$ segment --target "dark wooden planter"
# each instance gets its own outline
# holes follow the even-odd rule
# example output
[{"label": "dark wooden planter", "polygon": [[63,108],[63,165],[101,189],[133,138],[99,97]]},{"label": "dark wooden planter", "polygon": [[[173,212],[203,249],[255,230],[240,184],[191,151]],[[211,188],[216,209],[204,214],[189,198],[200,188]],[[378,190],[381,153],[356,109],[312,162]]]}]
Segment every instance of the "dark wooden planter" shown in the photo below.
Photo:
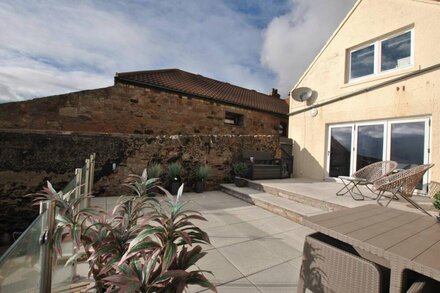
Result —
[{"label": "dark wooden planter", "polygon": [[246,187],[247,185],[247,181],[244,179],[239,177],[235,177],[234,182],[237,187]]},{"label": "dark wooden planter", "polygon": [[204,181],[196,181],[195,186],[195,192],[199,193],[203,193],[205,188],[204,187]]},{"label": "dark wooden planter", "polygon": [[155,197],[157,195],[163,195],[163,191],[159,188],[155,186],[156,187],[152,187],[149,191],[148,196],[153,197]]},{"label": "dark wooden planter", "polygon": [[170,191],[172,195],[177,195],[178,190],[181,184],[181,182],[179,181],[172,181],[171,184],[171,188],[170,188],[171,190]]}]

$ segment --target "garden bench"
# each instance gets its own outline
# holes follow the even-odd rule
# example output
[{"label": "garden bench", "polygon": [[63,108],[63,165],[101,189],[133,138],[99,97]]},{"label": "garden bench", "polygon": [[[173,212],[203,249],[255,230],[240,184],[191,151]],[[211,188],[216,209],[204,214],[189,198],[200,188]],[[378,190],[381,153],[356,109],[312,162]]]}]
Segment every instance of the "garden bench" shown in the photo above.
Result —
[{"label": "garden bench", "polygon": [[281,160],[274,158],[271,152],[244,150],[242,153],[242,161],[248,165],[249,171],[249,177],[251,180],[268,179],[282,179],[282,167]]}]

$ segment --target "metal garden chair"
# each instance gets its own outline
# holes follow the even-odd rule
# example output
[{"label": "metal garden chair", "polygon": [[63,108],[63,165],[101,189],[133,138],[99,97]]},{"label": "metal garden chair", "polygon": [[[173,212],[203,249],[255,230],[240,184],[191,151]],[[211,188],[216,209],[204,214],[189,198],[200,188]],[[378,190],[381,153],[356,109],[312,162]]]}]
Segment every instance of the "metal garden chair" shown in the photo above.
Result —
[{"label": "metal garden chair", "polygon": [[[381,161],[366,166],[362,168],[357,171],[351,176],[340,176],[338,177],[344,185],[335,195],[342,196],[348,193],[351,195],[354,200],[364,200],[364,196],[360,190],[358,186],[365,185],[371,192],[375,193],[375,191],[370,188],[369,185],[373,185],[374,182],[386,176],[394,171],[398,166],[397,162],[393,161]],[[359,198],[354,196],[354,194],[359,195]],[[353,192],[356,188],[357,192]]]},{"label": "metal garden chair", "polygon": [[381,205],[380,200],[385,192],[389,192],[393,194],[388,201],[385,206],[388,206],[391,201],[394,197],[398,195],[407,201],[416,208],[427,215],[431,216],[427,211],[410,198],[412,195],[415,189],[420,183],[424,175],[435,164],[426,164],[422,165],[387,176],[375,181],[373,187],[379,191],[379,195],[377,199],[378,204]]}]

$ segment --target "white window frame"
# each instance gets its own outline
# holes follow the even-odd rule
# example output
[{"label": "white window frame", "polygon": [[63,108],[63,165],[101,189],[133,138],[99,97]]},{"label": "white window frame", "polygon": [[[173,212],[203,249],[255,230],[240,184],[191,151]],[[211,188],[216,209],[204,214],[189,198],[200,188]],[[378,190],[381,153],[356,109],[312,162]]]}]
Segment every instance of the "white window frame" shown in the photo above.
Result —
[{"label": "white window frame", "polygon": [[353,156],[353,151],[355,140],[353,133],[354,133],[354,126],[353,122],[348,124],[342,124],[330,125],[328,128],[327,149],[327,163],[326,170],[327,178],[325,179],[332,180],[340,180],[337,178],[327,176],[330,172],[330,163],[331,143],[331,130],[335,128],[351,127],[352,131],[351,140],[351,152],[350,150],[351,155],[350,166],[349,171],[350,169],[350,176],[352,173],[354,161]]},{"label": "white window frame", "polygon": [[[424,164],[428,164],[431,160],[430,153],[431,147],[430,142],[431,144],[431,138],[430,140],[432,130],[430,124],[431,117],[423,117],[419,118],[414,118],[400,119],[392,120],[388,121],[387,126],[387,140],[386,144],[387,148],[386,153],[386,158],[389,159],[391,155],[391,130],[392,124],[408,123],[421,122],[425,122],[425,129],[424,154],[423,161],[424,159]],[[428,171],[423,177],[423,187],[422,191],[415,192],[419,193],[427,190],[427,185],[429,181],[430,173],[429,169]]]},{"label": "white window frame", "polygon": [[[412,67],[414,66],[414,28],[404,30],[388,36],[385,38],[381,38],[367,44],[360,46],[355,47],[348,50],[348,83],[352,82],[370,78],[370,77],[388,73]],[[382,42],[406,33],[410,31],[411,41],[410,63],[405,66],[394,68],[382,71],[381,68],[381,60]],[[351,69],[352,61],[352,53],[361,50],[370,46],[374,45],[374,63],[373,73],[368,75],[352,78],[352,73]]]},{"label": "white window frame", "polygon": [[388,131],[387,122],[385,121],[366,121],[368,122],[364,122],[356,123],[354,125],[354,132],[353,134],[355,143],[353,147],[353,153],[352,151],[353,161],[353,165],[351,169],[350,169],[352,174],[356,171],[357,163],[357,154],[358,136],[358,132],[359,126],[367,126],[382,125],[384,130],[383,137],[382,156],[382,160],[384,160],[387,156],[387,135]]},{"label": "white window frame", "polygon": [[[357,155],[358,129],[359,126],[372,125],[384,125],[384,135],[383,160],[389,160],[391,153],[391,125],[400,123],[425,122],[425,133],[424,164],[427,164],[431,162],[431,144],[432,142],[431,137],[432,133],[431,124],[431,117],[423,117],[405,118],[401,118],[382,120],[375,120],[349,123],[328,125],[328,129],[326,161],[326,181],[333,181],[340,182],[340,179],[333,177],[329,177],[330,169],[330,159],[331,137],[331,130],[335,128],[344,127],[352,127],[352,142],[350,168],[350,176],[356,171]],[[423,190],[416,190],[415,194],[425,194],[426,192],[430,176],[430,169],[423,177]]]}]

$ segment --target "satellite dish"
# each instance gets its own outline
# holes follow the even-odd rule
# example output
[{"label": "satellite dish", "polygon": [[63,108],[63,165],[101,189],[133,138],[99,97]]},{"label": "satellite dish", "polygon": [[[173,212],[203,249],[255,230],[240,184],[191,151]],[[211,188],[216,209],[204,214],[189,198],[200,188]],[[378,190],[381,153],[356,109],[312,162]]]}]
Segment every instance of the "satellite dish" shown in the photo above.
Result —
[{"label": "satellite dish", "polygon": [[307,100],[311,98],[313,94],[313,93],[312,89],[305,87],[301,87],[296,89],[291,92],[291,97],[296,101],[302,102]]}]

